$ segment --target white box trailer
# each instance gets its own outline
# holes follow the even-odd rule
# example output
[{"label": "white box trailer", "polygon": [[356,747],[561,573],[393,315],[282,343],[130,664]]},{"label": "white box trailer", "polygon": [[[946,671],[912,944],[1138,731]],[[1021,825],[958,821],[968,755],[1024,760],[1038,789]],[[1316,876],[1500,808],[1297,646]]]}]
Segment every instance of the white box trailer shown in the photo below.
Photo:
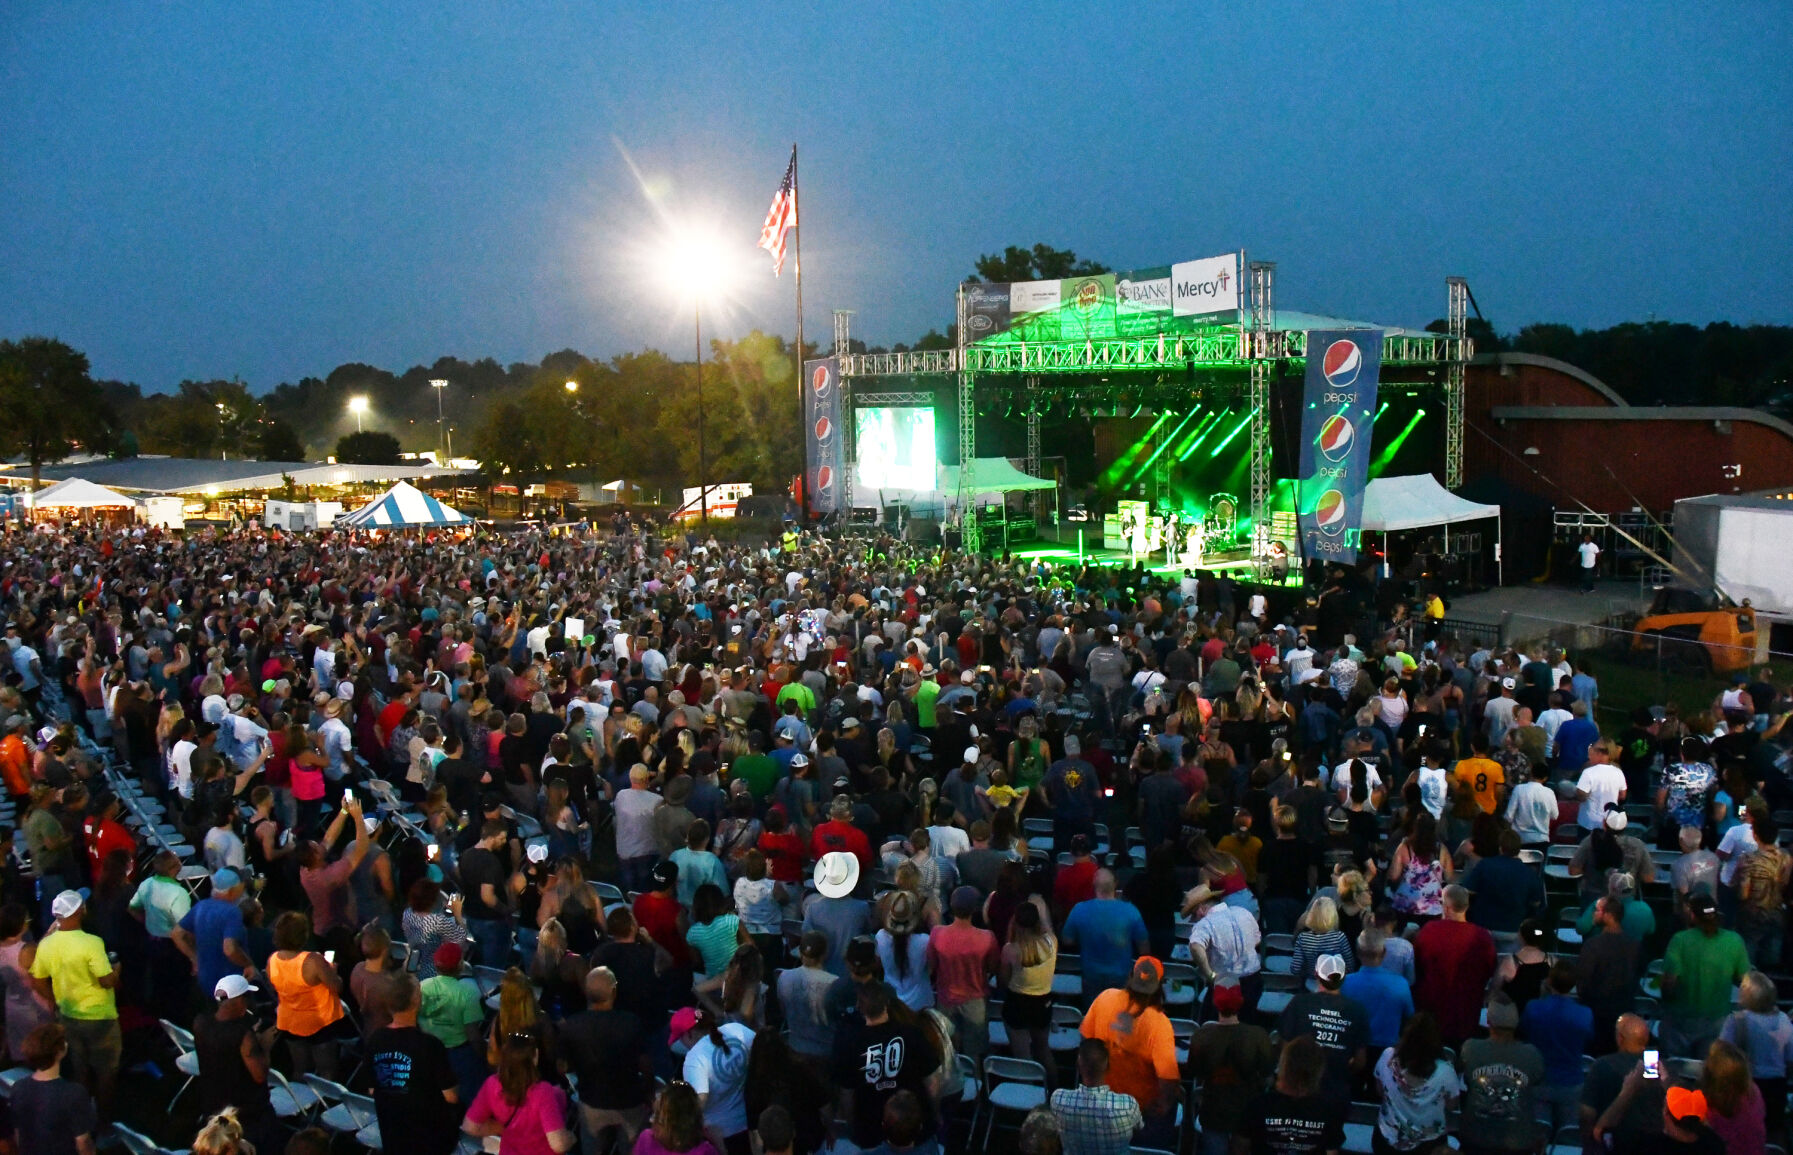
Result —
[{"label": "white box trailer", "polygon": [[140,498],[140,516],[145,524],[157,528],[178,530],[184,528],[185,518],[184,509],[185,499],[179,496],[153,495]]},{"label": "white box trailer", "polygon": [[1676,544],[1672,560],[1685,576],[1678,579],[1681,584],[1713,586],[1738,605],[1747,598],[1760,616],[1779,621],[1793,621],[1793,491],[1734,495],[1711,495],[1679,500],[1675,503],[1673,531]]},{"label": "white box trailer", "polygon": [[333,501],[293,502],[270,499],[265,502],[263,523],[266,527],[292,531],[331,528],[335,518],[345,511],[342,503]]}]

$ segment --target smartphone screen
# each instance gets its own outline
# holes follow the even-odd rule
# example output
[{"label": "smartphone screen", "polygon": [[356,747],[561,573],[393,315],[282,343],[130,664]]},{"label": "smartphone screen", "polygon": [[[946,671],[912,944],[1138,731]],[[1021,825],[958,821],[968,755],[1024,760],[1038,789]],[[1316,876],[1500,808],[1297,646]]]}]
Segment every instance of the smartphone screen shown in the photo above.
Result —
[{"label": "smartphone screen", "polygon": [[323,952],[327,964],[334,965],[335,950],[327,950]]},{"label": "smartphone screen", "polygon": [[432,861],[436,860],[439,857],[440,849],[439,845],[432,843],[427,846],[427,858]]},{"label": "smartphone screen", "polygon": [[1661,1074],[1659,1052],[1655,1050],[1646,1050],[1643,1054],[1643,1074],[1646,1079],[1659,1079]]},{"label": "smartphone screen", "polygon": [[345,789],[343,797],[343,806],[347,806],[353,801],[353,794],[352,789]]}]

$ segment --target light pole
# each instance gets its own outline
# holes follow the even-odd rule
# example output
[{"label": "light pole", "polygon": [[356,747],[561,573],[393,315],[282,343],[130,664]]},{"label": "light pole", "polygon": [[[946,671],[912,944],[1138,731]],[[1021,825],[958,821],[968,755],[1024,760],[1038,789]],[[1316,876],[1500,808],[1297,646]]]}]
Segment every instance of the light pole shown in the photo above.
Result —
[{"label": "light pole", "polygon": [[221,460],[228,460],[228,446],[225,439],[227,412],[227,405],[222,401],[217,401],[215,405],[219,414],[219,428],[221,451]]},{"label": "light pole", "polygon": [[707,468],[704,408],[702,382],[701,301],[700,296],[693,308],[696,363],[695,364],[699,469],[698,476],[700,495],[700,524],[707,529]]},{"label": "light pole", "polygon": [[444,391],[449,384],[446,379],[431,379],[429,383],[435,392],[438,400],[438,420],[439,448],[445,445],[444,437],[445,433],[443,405]]},{"label": "light pole", "polygon": [[348,404],[349,409],[355,415],[357,423],[357,432],[363,432],[363,417],[369,406],[368,399],[365,395],[352,397]]}]

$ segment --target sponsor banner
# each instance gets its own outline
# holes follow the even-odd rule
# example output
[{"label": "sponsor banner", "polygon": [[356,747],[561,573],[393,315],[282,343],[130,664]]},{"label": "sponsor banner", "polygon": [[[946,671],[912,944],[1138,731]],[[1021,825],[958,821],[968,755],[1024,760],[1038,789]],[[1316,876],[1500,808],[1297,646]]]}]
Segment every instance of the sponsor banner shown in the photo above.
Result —
[{"label": "sponsor banner", "polygon": [[1010,327],[1011,309],[1011,286],[1007,284],[971,283],[963,286],[966,309],[967,341],[974,342],[1004,332]]},{"label": "sponsor banner", "polygon": [[1372,429],[1377,400],[1382,332],[1378,330],[1309,331],[1301,430],[1297,515],[1303,557],[1351,563],[1357,559],[1365,487],[1368,481]]},{"label": "sponsor banner", "polygon": [[1116,278],[1112,273],[1068,278],[1059,281],[1061,296],[1059,308],[1060,339],[1070,340],[1105,339],[1115,336],[1115,302]]},{"label": "sponsor banner", "polygon": [[1163,331],[1172,314],[1170,265],[1126,271],[1116,275],[1116,330],[1119,337],[1149,336]]},{"label": "sponsor banner", "polygon": [[838,512],[842,507],[843,430],[841,426],[840,384],[837,358],[831,357],[804,362],[804,405],[807,479],[811,510],[819,515]]},{"label": "sponsor banner", "polygon": [[1178,263],[1171,267],[1171,291],[1173,314],[1180,317],[1214,314],[1237,314],[1241,301],[1241,286],[1239,272],[1239,254],[1234,253],[1212,258]]},{"label": "sponsor banner", "polygon": [[1011,317],[1018,318],[1025,314],[1057,309],[1061,302],[1061,281],[1057,280],[1018,282],[1009,284],[1010,310]]}]

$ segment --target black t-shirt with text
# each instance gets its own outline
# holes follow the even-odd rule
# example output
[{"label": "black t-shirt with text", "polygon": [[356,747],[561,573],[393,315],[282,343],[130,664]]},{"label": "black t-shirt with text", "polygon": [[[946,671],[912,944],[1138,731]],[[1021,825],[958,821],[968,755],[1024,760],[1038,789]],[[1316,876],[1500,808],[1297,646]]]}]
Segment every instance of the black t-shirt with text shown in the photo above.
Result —
[{"label": "black t-shirt with text", "polygon": [[417,1027],[387,1027],[375,1032],[367,1044],[372,1061],[376,1115],[384,1141],[389,1146],[428,1155],[446,1155],[456,1150],[459,1140],[459,1122],[464,1105],[449,1104],[442,1093],[457,1088],[457,1078],[443,1042]]},{"label": "black t-shirt with text", "polygon": [[1247,1109],[1240,1133],[1250,1139],[1252,1155],[1303,1155],[1342,1148],[1349,1096],[1335,1097],[1321,1093],[1298,1099],[1274,1089],[1257,1097]]},{"label": "black t-shirt with text", "polygon": [[924,1088],[928,1076],[940,1065],[941,1057],[934,1045],[917,1029],[900,1027],[887,1019],[874,1027],[862,1024],[837,1031],[834,1073],[842,1088],[853,1092],[852,1142],[865,1151],[882,1143],[882,1115],[887,1100],[899,1090],[910,1090],[925,1104],[929,1101]]},{"label": "black t-shirt with text", "polygon": [[1303,992],[1295,996],[1284,1010],[1280,1023],[1280,1036],[1285,1042],[1302,1035],[1312,1036],[1326,1053],[1328,1066],[1320,1091],[1325,1098],[1349,1102],[1351,1097],[1352,1079],[1349,1062],[1359,1050],[1367,1047],[1369,1041],[1368,1014],[1362,1004],[1348,997],[1314,992]]}]

